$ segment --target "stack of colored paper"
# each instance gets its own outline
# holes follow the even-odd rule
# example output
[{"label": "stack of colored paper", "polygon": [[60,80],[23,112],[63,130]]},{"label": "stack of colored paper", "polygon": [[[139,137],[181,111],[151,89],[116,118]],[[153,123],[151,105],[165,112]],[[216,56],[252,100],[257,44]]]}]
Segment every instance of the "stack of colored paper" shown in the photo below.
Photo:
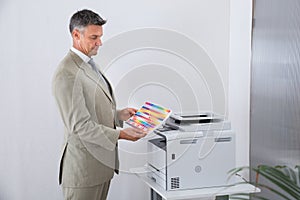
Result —
[{"label": "stack of colored paper", "polygon": [[148,132],[150,132],[154,130],[160,126],[170,115],[171,114],[171,110],[163,107],[163,106],[148,102],[145,102],[140,109],[136,112],[134,116],[133,116],[125,122],[131,126],[142,129]]}]

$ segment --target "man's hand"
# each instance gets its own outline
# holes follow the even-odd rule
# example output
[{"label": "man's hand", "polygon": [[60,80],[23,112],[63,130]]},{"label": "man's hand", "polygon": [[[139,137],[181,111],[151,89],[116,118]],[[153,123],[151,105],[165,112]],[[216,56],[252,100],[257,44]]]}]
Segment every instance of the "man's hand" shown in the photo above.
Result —
[{"label": "man's hand", "polygon": [[119,139],[123,139],[132,141],[136,141],[146,136],[147,132],[141,129],[135,128],[133,128],[129,127],[131,128],[122,129],[120,132]]},{"label": "man's hand", "polygon": [[124,108],[126,109],[119,110],[118,113],[118,119],[124,121],[126,121],[127,120],[137,112],[137,109],[133,108]]}]

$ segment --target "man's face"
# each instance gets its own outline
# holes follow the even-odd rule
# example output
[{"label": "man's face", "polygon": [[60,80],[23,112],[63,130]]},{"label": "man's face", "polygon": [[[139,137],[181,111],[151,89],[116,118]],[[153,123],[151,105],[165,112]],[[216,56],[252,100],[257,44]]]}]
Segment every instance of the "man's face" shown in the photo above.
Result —
[{"label": "man's face", "polygon": [[73,30],[74,47],[81,51],[82,52],[86,55],[90,57],[96,55],[98,50],[98,49],[102,44],[101,38],[103,34],[103,31],[102,26],[94,25],[88,25],[85,29],[81,31],[77,30]]}]

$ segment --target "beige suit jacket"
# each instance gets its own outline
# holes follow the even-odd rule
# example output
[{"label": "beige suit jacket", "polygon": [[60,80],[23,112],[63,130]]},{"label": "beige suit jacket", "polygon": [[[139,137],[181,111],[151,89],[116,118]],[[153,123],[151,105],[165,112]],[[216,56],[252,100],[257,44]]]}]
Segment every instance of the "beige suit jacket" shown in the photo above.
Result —
[{"label": "beige suit jacket", "polygon": [[64,187],[85,187],[97,185],[110,180],[113,176],[114,170],[118,170],[119,163],[117,152],[117,143],[120,132],[115,127],[120,125],[117,119],[116,103],[113,95],[100,80],[96,72],[76,54],[70,51],[59,65],[53,79],[53,91],[65,128],[65,139],[60,163],[59,182]]}]

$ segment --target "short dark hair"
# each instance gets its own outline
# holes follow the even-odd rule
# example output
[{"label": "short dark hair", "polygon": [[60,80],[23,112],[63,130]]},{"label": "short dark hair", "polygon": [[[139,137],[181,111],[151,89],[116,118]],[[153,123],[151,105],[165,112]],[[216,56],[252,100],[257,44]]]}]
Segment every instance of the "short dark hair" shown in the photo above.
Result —
[{"label": "short dark hair", "polygon": [[83,9],[83,10],[78,11],[71,17],[69,27],[70,33],[72,33],[75,28],[84,28],[89,25],[97,25],[101,26],[105,24],[106,22],[106,20],[102,19],[98,14],[92,11],[87,9]]}]

